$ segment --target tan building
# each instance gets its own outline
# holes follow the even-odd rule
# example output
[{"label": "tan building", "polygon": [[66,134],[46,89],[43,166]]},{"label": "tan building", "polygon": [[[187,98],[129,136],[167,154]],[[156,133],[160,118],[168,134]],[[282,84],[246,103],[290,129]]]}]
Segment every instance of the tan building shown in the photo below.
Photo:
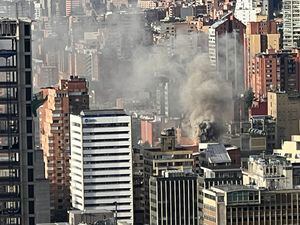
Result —
[{"label": "tan building", "polygon": [[276,141],[276,146],[280,146],[281,141],[285,140],[289,140],[292,135],[300,134],[300,95],[294,96],[290,96],[286,93],[282,92],[268,92],[268,115],[271,115],[276,121],[277,134]]},{"label": "tan building", "polygon": [[157,7],[158,5],[158,3],[152,0],[139,0],[138,3],[138,7],[142,9],[153,9]]},{"label": "tan building", "polygon": [[245,83],[247,90],[249,87],[250,82],[249,79],[249,73],[252,69],[252,60],[255,56],[255,55],[259,53],[264,52],[269,49],[279,50],[280,46],[280,35],[277,29],[277,23],[274,21],[262,21],[260,22],[251,22],[247,24],[245,38],[244,42],[245,64],[244,62],[246,76]]},{"label": "tan building", "polygon": [[85,79],[71,76],[71,79],[67,80],[61,80],[60,87],[41,88],[41,93],[46,100],[38,110],[39,114],[40,130],[40,148],[44,151],[45,173],[50,182],[50,191],[51,219],[53,222],[60,221],[66,221],[67,217],[67,210],[70,205],[70,170],[69,161],[70,157],[69,134],[69,117],[70,113],[78,113],[82,110],[89,107],[89,100],[87,83]]}]

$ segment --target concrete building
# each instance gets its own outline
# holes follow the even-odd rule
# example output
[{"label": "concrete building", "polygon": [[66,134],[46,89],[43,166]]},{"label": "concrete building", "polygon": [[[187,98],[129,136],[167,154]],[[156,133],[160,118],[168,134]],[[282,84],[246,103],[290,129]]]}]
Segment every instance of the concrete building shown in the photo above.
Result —
[{"label": "concrete building", "polygon": [[80,14],[81,10],[82,10],[81,7],[81,1],[79,0],[65,0],[66,5],[65,10],[66,8],[66,16],[76,15]]},{"label": "concrete building", "polygon": [[277,51],[268,49],[265,53],[260,53],[255,56],[252,61],[252,71],[253,72],[249,71],[249,85],[252,89],[256,98],[261,99],[265,99],[267,96],[267,92],[271,90],[276,90],[285,91],[289,94],[296,94],[300,92],[300,53],[299,49],[295,49],[288,51],[283,50],[281,51]]},{"label": "concrete building", "polygon": [[299,43],[300,37],[300,26],[299,19],[300,21],[300,16],[298,12],[300,8],[300,3],[299,1],[287,0],[283,0],[283,5],[282,9],[283,13],[283,47],[285,48],[300,47],[300,41]]},{"label": "concrete building", "polygon": [[270,155],[259,155],[255,156],[249,156],[248,167],[243,169],[243,185],[252,185],[256,186],[260,188],[265,188],[271,190],[289,189],[293,189],[293,183],[292,166],[290,162],[286,160],[286,158],[278,156]]},{"label": "concrete building", "polygon": [[269,49],[280,50],[280,35],[278,31],[277,23],[274,21],[262,21],[260,22],[251,22],[247,24],[246,32],[244,42],[244,56],[245,80],[245,88],[249,90],[249,83],[250,83],[249,79],[252,72],[252,60],[256,55]]},{"label": "concrete building", "polygon": [[170,170],[188,171],[191,172],[193,167],[193,160],[192,156],[193,150],[188,146],[176,146],[175,129],[171,128],[172,129],[165,129],[161,134],[161,143],[160,147],[146,148],[144,150],[144,197],[145,205],[144,203],[145,211],[145,217],[144,224],[149,224],[150,220],[150,208],[149,191],[150,185],[149,180],[151,176],[158,176],[162,175],[163,171]]},{"label": "concrete building", "polygon": [[70,210],[68,211],[69,217],[69,221],[68,225],[72,225],[89,224],[96,224],[97,222],[100,223],[107,225],[112,225],[116,224],[115,222],[114,213],[113,211],[103,210],[83,210],[85,211],[79,210]]},{"label": "concrete building", "polygon": [[36,185],[41,184],[38,179],[42,182],[42,178],[36,169],[40,164],[34,150],[34,134],[32,110],[32,61],[31,32],[31,21],[0,18],[0,23],[0,92],[0,144],[1,148],[0,161],[0,224],[34,225],[39,222],[48,222],[49,218],[49,214],[45,213],[44,208],[40,210],[39,205],[45,200],[44,204],[47,204],[46,196],[42,196]]},{"label": "concrete building", "polygon": [[272,116],[276,121],[276,127],[277,131],[276,140],[276,147],[279,147],[283,140],[290,140],[291,135],[296,135],[300,133],[300,127],[299,123],[300,119],[300,98],[299,94],[294,96],[288,94],[284,92],[268,92],[268,114]]},{"label": "concrete building", "polygon": [[234,14],[236,18],[243,22],[246,26],[248,22],[256,22],[264,20],[269,20],[273,18],[274,17],[275,7],[273,7],[277,4],[272,2],[273,1],[263,0],[237,0],[235,9]]},{"label": "concrete building", "polygon": [[236,3],[236,5],[234,13],[235,17],[245,24],[246,25],[250,22],[258,21],[257,20],[257,11],[253,3],[255,2],[252,0],[237,0]]},{"label": "concrete building", "polygon": [[225,186],[212,187],[208,190],[204,190],[203,208],[204,216],[203,225],[219,225],[242,224],[256,225],[259,224],[272,224],[281,225],[285,224],[296,225],[300,223],[299,217],[300,209],[298,205],[300,194],[299,190],[295,189],[283,190],[275,190],[271,191],[263,189],[258,189],[251,186],[242,186],[238,185],[236,186],[229,185]]},{"label": "concrete building", "polygon": [[216,69],[221,79],[228,81],[232,84],[233,89],[233,93],[239,93],[243,92],[243,86],[239,84],[244,82],[243,74],[241,71],[243,67],[243,62],[242,58],[243,54],[243,46],[245,29],[245,25],[234,17],[233,13],[228,13],[219,20],[212,25],[209,29],[209,56],[211,63]]},{"label": "concrete building", "polygon": [[300,163],[300,135],[292,135],[290,141],[284,141],[281,147],[281,149],[276,149],[274,150],[274,154],[279,155],[283,157],[287,157],[285,158],[292,163]]},{"label": "concrete building", "polygon": [[113,211],[117,210],[117,221],[133,224],[133,180],[132,157],[131,130],[131,117],[122,110],[84,110],[78,115],[70,115],[70,122],[71,160],[71,191],[72,207],[81,210],[108,210]]},{"label": "concrete building", "polygon": [[89,108],[89,104],[88,85],[85,79],[71,76],[70,79],[60,81],[60,87],[42,88],[40,92],[45,100],[42,105],[38,110],[39,114],[40,138],[40,148],[44,151],[45,173],[51,184],[51,218],[52,222],[67,221],[67,211],[70,206],[70,168],[69,164],[70,154],[69,119],[70,113],[78,114],[82,110]]},{"label": "concrete building", "polygon": [[[193,171],[197,173],[202,179],[199,181],[202,183],[201,187],[206,188],[217,185],[232,184],[234,185],[242,183],[242,175],[240,167],[240,151],[233,146],[229,146],[225,147],[223,144],[215,143],[204,143],[206,144],[199,143],[199,152],[193,152],[194,162],[194,166]],[[238,153],[231,154],[234,149]]]},{"label": "concrete building", "polygon": [[143,149],[141,148],[135,148],[134,146],[133,153],[133,188],[134,202],[133,200],[134,206],[134,217],[135,225],[144,225],[144,171],[143,173],[144,166]]},{"label": "concrete building", "polygon": [[261,150],[266,151],[271,154],[276,145],[276,137],[277,133],[276,124],[276,120],[271,116],[267,116],[261,115],[263,116],[252,116],[250,119],[250,123],[251,127],[248,131],[250,135],[250,149],[253,150]]},{"label": "concrete building", "polygon": [[245,223],[253,225],[260,224],[290,224],[294,225],[299,224],[300,220],[298,215],[300,210],[297,203],[299,199],[300,195],[299,189],[293,189],[293,175],[292,164],[283,157],[271,155],[262,155],[260,156],[250,156],[248,164],[248,168],[243,170],[243,182],[244,186],[238,185],[225,185],[203,190],[203,225],[209,225],[213,224],[218,225],[241,224]]},{"label": "concrete building", "polygon": [[191,173],[186,173],[178,171],[167,171],[162,172],[164,173],[160,176],[150,177],[150,225],[156,225],[169,224],[180,225],[178,224],[187,225],[199,225],[199,208],[198,175]]},{"label": "concrete building", "polygon": [[274,150],[274,154],[277,155],[284,157],[289,161],[292,163],[293,169],[293,185],[295,188],[299,188],[300,184],[300,135],[292,135],[291,140],[292,141],[284,141],[281,147],[281,149],[276,149]]}]

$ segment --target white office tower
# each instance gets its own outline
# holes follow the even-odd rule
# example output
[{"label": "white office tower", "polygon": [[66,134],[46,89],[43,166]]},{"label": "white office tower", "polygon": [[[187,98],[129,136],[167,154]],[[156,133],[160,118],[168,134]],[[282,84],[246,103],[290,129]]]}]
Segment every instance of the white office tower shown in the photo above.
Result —
[{"label": "white office tower", "polygon": [[254,7],[254,3],[253,0],[237,0],[236,3],[235,11],[234,12],[234,16],[244,24],[247,25],[248,22],[253,22],[257,20],[257,12],[258,14],[256,7]]},{"label": "white office tower", "polygon": [[300,8],[300,0],[283,0],[283,9],[282,7],[283,13],[283,47],[285,48],[300,47],[300,12],[299,14]]},{"label": "white office tower", "polygon": [[125,222],[129,224],[133,224],[133,199],[132,150],[131,127],[131,116],[127,115],[123,110],[117,109],[111,110],[89,110],[83,111],[78,115],[70,115],[71,155],[71,189],[72,207],[82,210],[108,210],[115,211],[117,208],[117,222]]}]

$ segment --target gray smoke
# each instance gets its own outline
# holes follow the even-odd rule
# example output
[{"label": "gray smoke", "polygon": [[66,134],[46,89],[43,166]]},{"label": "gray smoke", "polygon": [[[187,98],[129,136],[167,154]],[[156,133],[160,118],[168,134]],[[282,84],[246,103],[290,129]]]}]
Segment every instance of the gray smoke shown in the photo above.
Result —
[{"label": "gray smoke", "polygon": [[219,77],[214,69],[210,64],[207,53],[200,53],[187,65],[188,80],[184,83],[181,95],[181,101],[188,120],[187,127],[190,126],[193,130],[197,128],[199,124],[206,120],[217,123],[221,125],[232,119],[232,110],[233,106],[232,97],[232,88],[229,82],[223,80]]}]

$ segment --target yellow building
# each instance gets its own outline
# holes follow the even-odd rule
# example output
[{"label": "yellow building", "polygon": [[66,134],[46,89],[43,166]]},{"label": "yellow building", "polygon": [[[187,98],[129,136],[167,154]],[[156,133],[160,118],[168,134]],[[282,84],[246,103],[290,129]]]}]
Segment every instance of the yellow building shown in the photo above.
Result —
[{"label": "yellow building", "polygon": [[282,145],[281,149],[276,149],[274,150],[274,154],[275,154],[286,157],[291,163],[300,163],[300,135],[292,135],[291,140],[292,141],[284,141]]},{"label": "yellow building", "polygon": [[280,146],[280,143],[283,141],[289,140],[292,135],[296,135],[300,133],[300,95],[296,96],[290,96],[284,92],[268,92],[268,115],[271,115],[276,121],[276,125],[277,133],[276,142],[277,146]]}]

